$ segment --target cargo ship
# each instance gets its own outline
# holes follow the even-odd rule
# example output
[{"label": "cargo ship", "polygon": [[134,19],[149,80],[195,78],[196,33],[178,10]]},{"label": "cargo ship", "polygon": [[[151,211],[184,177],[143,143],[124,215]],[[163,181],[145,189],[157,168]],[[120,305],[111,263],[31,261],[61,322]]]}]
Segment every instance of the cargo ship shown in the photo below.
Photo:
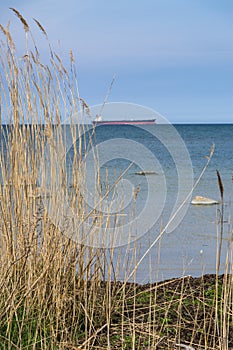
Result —
[{"label": "cargo ship", "polygon": [[94,126],[105,125],[149,125],[154,124],[156,123],[156,119],[132,119],[114,120],[103,120],[103,118],[101,116],[97,115],[95,119],[92,123]]},{"label": "cargo ship", "polygon": [[112,81],[108,90],[102,106],[96,117],[92,123],[94,126],[105,125],[149,125],[154,124],[156,123],[156,119],[133,119],[105,120],[103,119],[102,114],[104,107],[107,101],[109,95],[111,91],[111,89],[115,79],[115,75],[114,74]]}]

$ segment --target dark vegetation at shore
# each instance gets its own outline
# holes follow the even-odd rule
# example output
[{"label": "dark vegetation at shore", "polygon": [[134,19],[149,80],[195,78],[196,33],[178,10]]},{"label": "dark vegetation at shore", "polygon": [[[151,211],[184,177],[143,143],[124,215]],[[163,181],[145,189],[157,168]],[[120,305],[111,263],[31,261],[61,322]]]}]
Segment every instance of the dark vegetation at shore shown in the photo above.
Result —
[{"label": "dark vegetation at shore", "polygon": [[[2,316],[0,324],[0,339],[1,349],[100,349],[180,349],[179,344],[190,346],[196,349],[224,349],[233,347],[233,308],[231,291],[232,281],[232,275],[220,275],[217,280],[215,275],[205,275],[199,278],[186,277],[145,285],[117,282],[82,282],[82,286],[78,281],[74,289],[74,281],[66,281],[66,298],[58,308],[57,303],[59,299],[53,301],[53,285],[47,285],[44,300],[38,300],[35,295],[21,299],[16,308],[10,309]],[[30,309],[25,305],[30,303]],[[59,313],[59,320],[55,314]]]}]

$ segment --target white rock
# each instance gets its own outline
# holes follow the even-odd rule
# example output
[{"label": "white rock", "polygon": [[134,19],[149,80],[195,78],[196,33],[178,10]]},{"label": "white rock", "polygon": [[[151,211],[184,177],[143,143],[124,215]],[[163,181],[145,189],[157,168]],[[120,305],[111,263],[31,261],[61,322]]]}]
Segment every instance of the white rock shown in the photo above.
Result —
[{"label": "white rock", "polygon": [[196,205],[210,205],[219,204],[219,201],[209,198],[201,196],[195,196],[193,200],[192,199],[191,204]]}]

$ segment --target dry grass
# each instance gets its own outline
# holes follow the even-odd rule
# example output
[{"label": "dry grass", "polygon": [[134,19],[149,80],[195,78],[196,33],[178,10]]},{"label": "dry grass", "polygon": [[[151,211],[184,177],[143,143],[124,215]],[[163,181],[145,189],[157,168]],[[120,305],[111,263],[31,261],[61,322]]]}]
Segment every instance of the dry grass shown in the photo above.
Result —
[{"label": "dry grass", "polygon": [[[213,276],[203,276],[199,279],[185,278],[142,286],[136,284],[136,276],[137,268],[126,272],[125,282],[116,282],[119,265],[125,258],[118,255],[118,261],[114,260],[114,247],[109,249],[95,248],[82,244],[83,226],[76,227],[76,240],[71,239],[70,227],[59,227],[60,209],[58,201],[69,193],[69,182],[66,175],[66,158],[61,117],[69,119],[80,109],[89,111],[88,106],[79,94],[73,53],[70,57],[70,69],[66,68],[59,57],[49,46],[50,64],[43,64],[35,42],[33,52],[28,49],[28,34],[31,33],[29,25],[19,12],[12,9],[23,24],[26,36],[26,49],[24,58],[18,58],[13,40],[8,28],[0,27],[3,35],[0,47],[1,118],[7,121],[8,127],[1,127],[1,144],[0,163],[1,167],[0,210],[0,288],[1,292],[0,307],[0,349],[179,349],[178,343],[189,345],[196,349],[218,349],[226,350],[233,346],[233,325],[232,236],[230,228],[229,252],[226,263],[226,272],[223,277]],[[88,149],[90,140],[84,138],[74,150],[71,206],[84,221],[89,218],[85,202],[82,197],[82,191],[85,186],[86,173],[83,165],[82,150]],[[80,124],[71,126],[71,136],[74,142],[82,131],[81,115]],[[54,221],[52,221],[45,205],[44,198],[52,193],[50,200]],[[137,248],[135,244],[132,260],[128,265],[138,266],[135,260]],[[39,28],[47,38],[47,34],[41,24],[36,21]],[[47,178],[56,179],[55,184],[50,181],[48,188]],[[55,192],[57,180],[60,187],[59,193]],[[127,283],[127,276],[133,279],[135,283]],[[103,222],[101,216],[98,221]]]}]

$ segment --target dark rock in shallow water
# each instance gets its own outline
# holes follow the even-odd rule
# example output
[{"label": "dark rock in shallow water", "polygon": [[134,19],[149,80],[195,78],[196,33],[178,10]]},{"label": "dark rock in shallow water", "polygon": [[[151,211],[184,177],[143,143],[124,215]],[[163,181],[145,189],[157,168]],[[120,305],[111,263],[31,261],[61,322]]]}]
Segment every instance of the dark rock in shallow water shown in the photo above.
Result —
[{"label": "dark rock in shallow water", "polygon": [[154,175],[158,174],[154,171],[141,171],[134,173],[137,175],[144,175],[142,176],[149,175]]}]

